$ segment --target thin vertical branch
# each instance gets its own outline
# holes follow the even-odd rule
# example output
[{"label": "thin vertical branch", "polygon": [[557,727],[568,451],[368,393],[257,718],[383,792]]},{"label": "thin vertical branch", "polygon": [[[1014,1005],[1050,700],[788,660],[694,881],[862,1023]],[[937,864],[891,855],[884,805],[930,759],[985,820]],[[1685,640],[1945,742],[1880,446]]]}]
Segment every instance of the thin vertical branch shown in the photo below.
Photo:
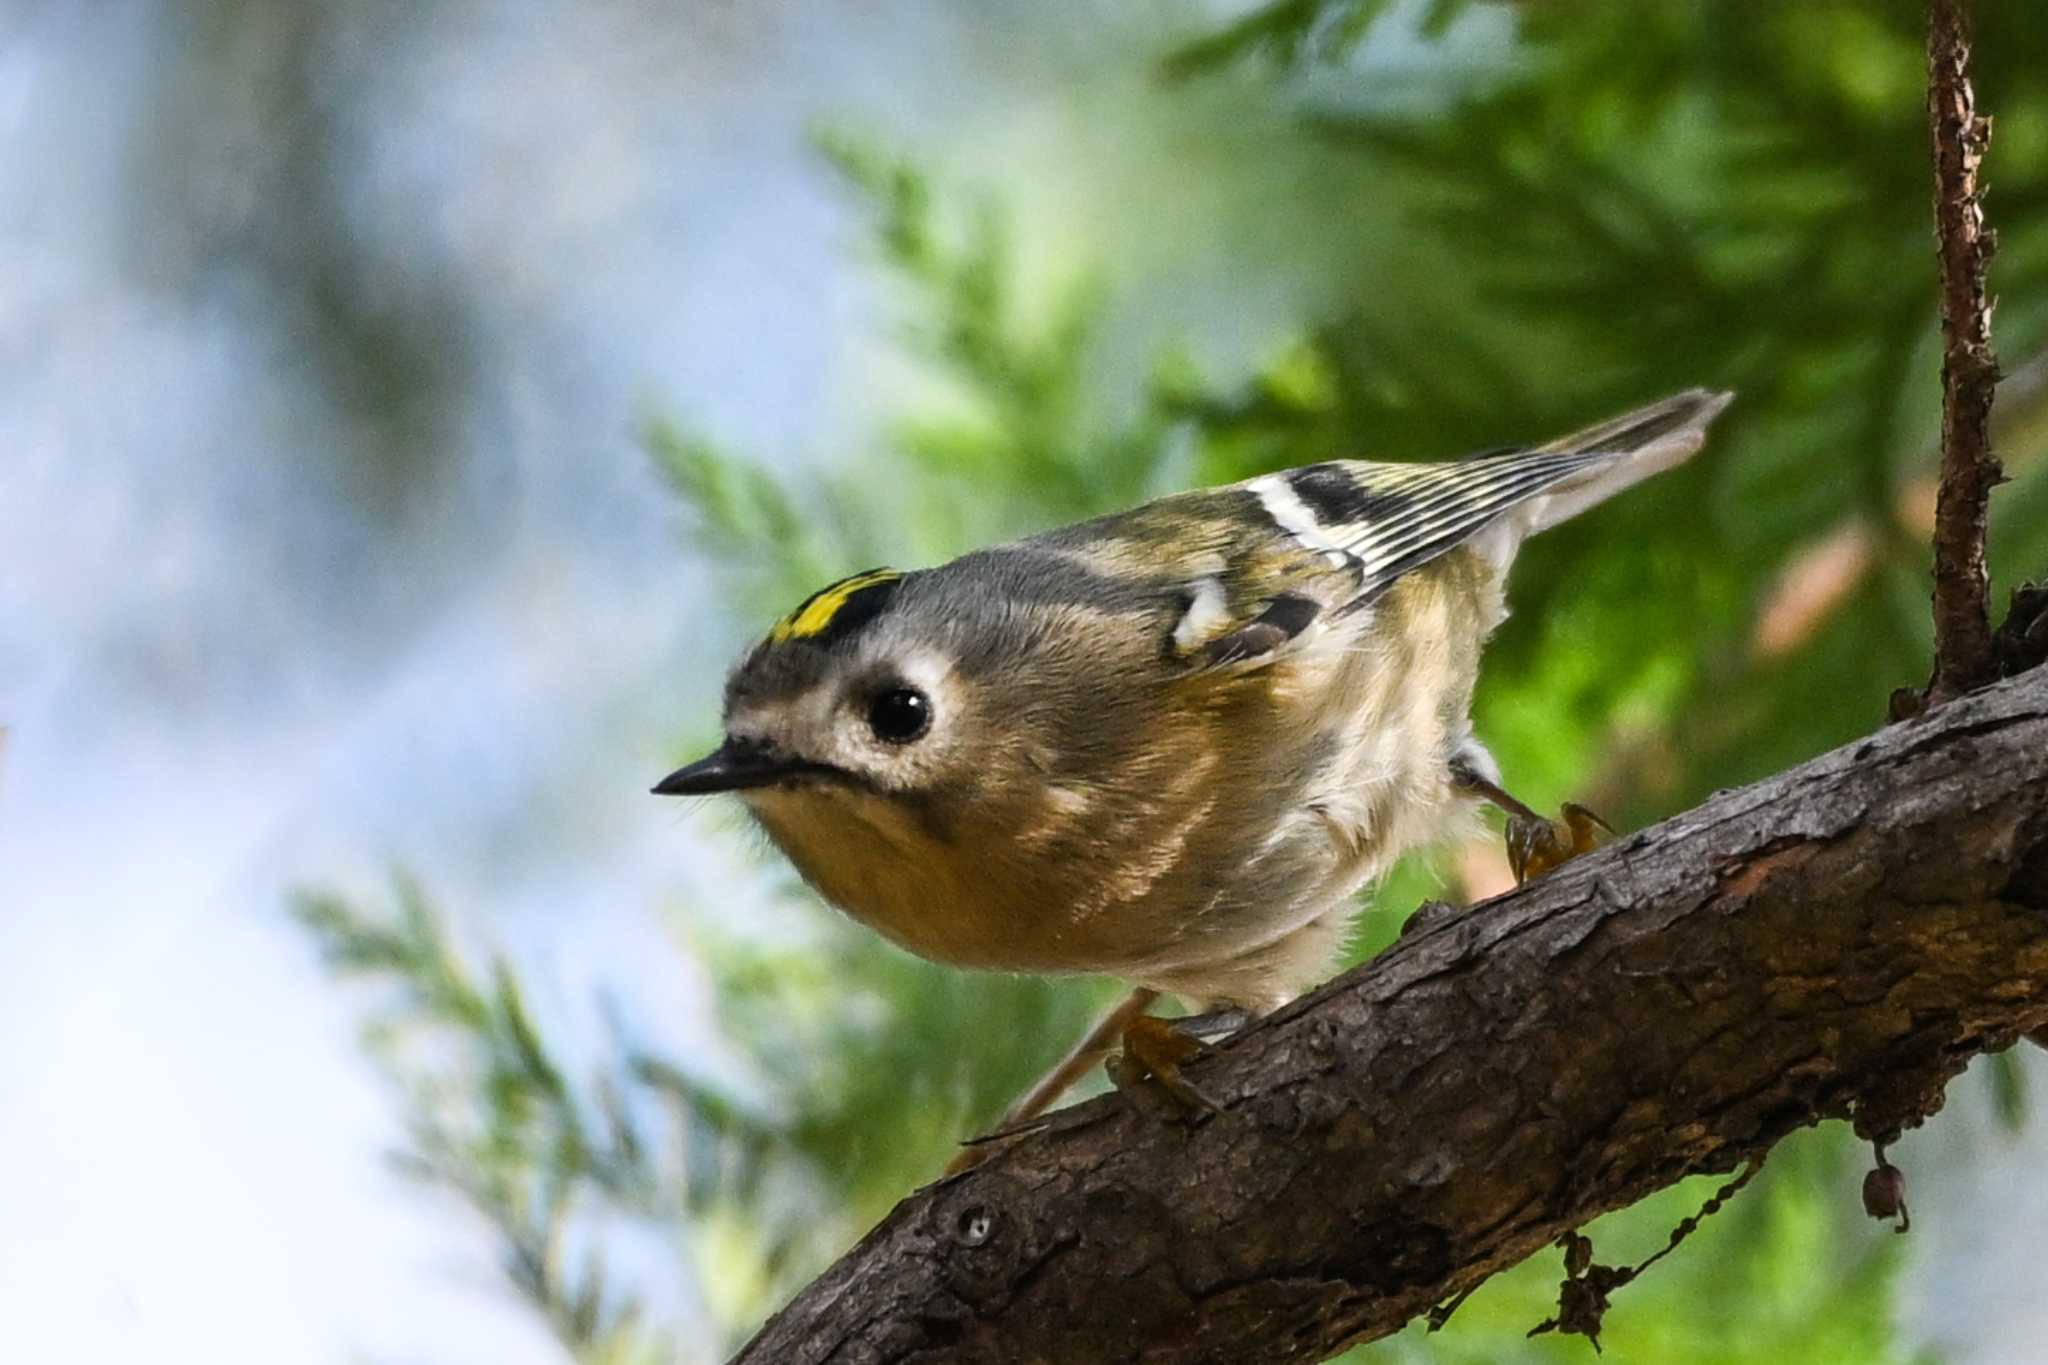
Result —
[{"label": "thin vertical branch", "polygon": [[1942,464],[1934,536],[1934,618],[1937,660],[1925,701],[1936,705],[1996,677],[1989,612],[1985,546],[1989,492],[2004,477],[1990,446],[1989,422],[1999,367],[1991,347],[1991,301],[1986,288],[1986,268],[1995,247],[1995,234],[1985,226],[1978,175],[1991,133],[1990,121],[1977,115],[1971,82],[1969,0],[1931,0],[1929,27],[1929,115],[1935,174],[1934,209],[1940,266],[1943,349]]}]

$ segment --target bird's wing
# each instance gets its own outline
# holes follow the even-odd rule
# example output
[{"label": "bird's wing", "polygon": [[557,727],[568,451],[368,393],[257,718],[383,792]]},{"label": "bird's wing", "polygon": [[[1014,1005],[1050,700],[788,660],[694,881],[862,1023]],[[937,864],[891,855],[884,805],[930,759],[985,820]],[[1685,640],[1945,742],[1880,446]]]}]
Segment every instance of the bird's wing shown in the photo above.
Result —
[{"label": "bird's wing", "polygon": [[1693,389],[1545,445],[1426,465],[1339,461],[1306,466],[1152,505],[1200,552],[1185,560],[1183,608],[1174,625],[1169,652],[1203,668],[1253,666],[1281,656],[1315,625],[1368,607],[1402,577],[1461,545],[1474,544],[1504,571],[1520,541],[1689,456],[1702,445],[1706,426],[1732,395]]}]

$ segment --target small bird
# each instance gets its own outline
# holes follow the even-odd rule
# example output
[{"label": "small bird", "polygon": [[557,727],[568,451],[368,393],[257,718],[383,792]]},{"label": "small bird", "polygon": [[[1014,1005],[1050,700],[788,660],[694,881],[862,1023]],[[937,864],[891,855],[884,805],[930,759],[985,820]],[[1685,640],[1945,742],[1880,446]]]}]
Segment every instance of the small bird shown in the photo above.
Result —
[{"label": "small bird", "polygon": [[1548,821],[1511,796],[1468,716],[1483,643],[1505,615],[1504,578],[1520,542],[1691,456],[1732,394],[1693,389],[1549,443],[1436,463],[1325,462],[1172,496],[917,571],[871,569],[819,590],[780,621],[734,666],[725,689],[723,745],[653,787],[664,796],[733,792],[821,896],[910,951],[943,964],[1014,972],[1112,975],[1136,988],[1010,1116],[1028,1117],[1122,1038],[1121,1080],[1153,1076],[1186,1104],[1204,1101],[1177,1073],[1197,1044],[1144,1012],[1161,992],[1242,1017],[1275,1009],[1330,973],[1360,904],[1355,894],[1412,848],[1465,830],[1480,802],[1507,810],[1509,854],[1519,880],[1593,845],[1600,822],[1580,806]]}]

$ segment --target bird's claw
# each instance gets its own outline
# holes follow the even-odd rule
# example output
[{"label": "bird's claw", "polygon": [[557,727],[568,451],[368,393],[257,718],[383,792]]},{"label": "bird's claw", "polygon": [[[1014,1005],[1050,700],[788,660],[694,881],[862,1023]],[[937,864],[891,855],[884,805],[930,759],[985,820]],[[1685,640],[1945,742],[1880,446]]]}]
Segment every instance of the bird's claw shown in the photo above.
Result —
[{"label": "bird's claw", "polygon": [[1203,1043],[1179,1029],[1174,1022],[1143,1014],[1126,1025],[1122,1037],[1122,1050],[1109,1058],[1105,1069],[1121,1093],[1132,1094],[1151,1079],[1173,1099],[1185,1116],[1193,1117],[1215,1112],[1221,1107],[1183,1075],[1181,1067],[1203,1050]]},{"label": "bird's claw", "polygon": [[1548,872],[1572,858],[1591,851],[1602,841],[1602,835],[1613,835],[1614,829],[1598,815],[1578,803],[1564,803],[1560,818],[1553,820],[1531,814],[1511,814],[1506,825],[1506,849],[1510,868],[1517,886]]}]

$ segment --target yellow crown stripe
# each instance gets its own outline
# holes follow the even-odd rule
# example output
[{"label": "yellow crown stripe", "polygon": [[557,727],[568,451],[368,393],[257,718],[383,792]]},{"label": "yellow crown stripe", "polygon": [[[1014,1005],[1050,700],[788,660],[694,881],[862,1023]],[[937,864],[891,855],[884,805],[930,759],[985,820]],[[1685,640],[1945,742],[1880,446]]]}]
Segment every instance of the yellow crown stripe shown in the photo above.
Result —
[{"label": "yellow crown stripe", "polygon": [[875,569],[855,575],[818,591],[794,612],[777,623],[771,630],[771,640],[778,643],[793,639],[802,639],[823,633],[851,598],[866,589],[900,579],[903,574],[889,569]]}]

